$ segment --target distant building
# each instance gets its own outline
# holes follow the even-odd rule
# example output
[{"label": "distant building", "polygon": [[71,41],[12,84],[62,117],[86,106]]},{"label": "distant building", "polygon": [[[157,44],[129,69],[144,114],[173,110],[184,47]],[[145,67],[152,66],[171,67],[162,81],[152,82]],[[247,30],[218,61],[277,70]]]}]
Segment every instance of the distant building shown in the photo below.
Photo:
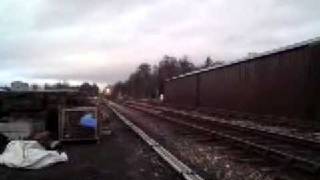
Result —
[{"label": "distant building", "polygon": [[11,83],[11,90],[14,91],[28,91],[29,89],[29,84],[21,81],[15,81]]}]

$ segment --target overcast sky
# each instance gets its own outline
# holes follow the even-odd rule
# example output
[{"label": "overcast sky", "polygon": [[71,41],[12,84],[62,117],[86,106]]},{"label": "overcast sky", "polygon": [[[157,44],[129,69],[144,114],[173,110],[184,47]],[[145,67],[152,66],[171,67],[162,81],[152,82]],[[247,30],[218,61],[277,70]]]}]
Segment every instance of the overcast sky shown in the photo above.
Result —
[{"label": "overcast sky", "polygon": [[112,83],[118,80],[124,80],[135,68],[141,62],[157,63],[164,54],[176,56],[189,55],[196,65],[202,63],[207,55],[220,60],[233,60],[244,56],[249,52],[261,52],[316,37],[320,36],[320,0],[314,0],[194,0],[82,0],[0,0],[0,85],[15,80],[24,80],[30,82],[52,82],[58,80],[67,80],[73,82],[86,81],[102,83]]}]

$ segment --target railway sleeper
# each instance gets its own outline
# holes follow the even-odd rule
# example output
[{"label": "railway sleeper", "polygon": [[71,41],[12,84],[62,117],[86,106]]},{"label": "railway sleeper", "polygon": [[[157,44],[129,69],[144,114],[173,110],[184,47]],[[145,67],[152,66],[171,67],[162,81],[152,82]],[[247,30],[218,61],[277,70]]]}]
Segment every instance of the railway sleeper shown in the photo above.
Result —
[{"label": "railway sleeper", "polygon": [[287,142],[289,141],[292,143],[296,143],[300,144],[304,146],[307,146],[311,148],[315,148],[320,149],[320,143],[315,142],[311,140],[301,137],[291,135],[277,132],[273,132],[268,130],[258,129],[254,127],[236,124],[231,124],[230,122],[226,121],[217,120],[217,119],[211,117],[198,115],[188,114],[188,113],[171,110],[165,110],[164,112],[168,114],[169,115],[174,115],[174,116],[179,118],[180,117],[178,116],[187,118],[191,120],[195,120],[200,121],[198,120],[203,120],[207,122],[211,122],[230,128],[234,128],[238,130],[241,130],[249,132],[254,132],[264,136],[272,137],[273,138]]}]

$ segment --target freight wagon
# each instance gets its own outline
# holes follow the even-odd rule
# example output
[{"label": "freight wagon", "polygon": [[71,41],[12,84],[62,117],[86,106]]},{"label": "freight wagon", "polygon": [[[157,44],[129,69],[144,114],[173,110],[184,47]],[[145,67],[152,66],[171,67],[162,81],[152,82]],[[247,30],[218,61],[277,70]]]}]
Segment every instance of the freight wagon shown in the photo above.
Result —
[{"label": "freight wagon", "polygon": [[164,93],[165,97],[165,102],[175,106],[189,108],[205,109],[207,111],[215,111],[238,112],[256,115],[262,115],[300,119],[319,119],[320,111],[320,38],[310,40],[306,41],[263,53],[256,55],[258,56],[243,59],[220,66],[200,70],[174,77],[166,81]]}]

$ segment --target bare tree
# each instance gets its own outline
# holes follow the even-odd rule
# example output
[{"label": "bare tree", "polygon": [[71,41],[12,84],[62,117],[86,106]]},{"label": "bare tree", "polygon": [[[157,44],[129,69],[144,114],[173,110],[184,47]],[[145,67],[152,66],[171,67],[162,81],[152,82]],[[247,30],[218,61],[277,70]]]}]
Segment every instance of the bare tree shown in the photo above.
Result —
[{"label": "bare tree", "polygon": [[180,74],[182,74],[190,72],[196,69],[194,64],[190,61],[188,56],[184,55],[186,56],[184,56],[178,61],[180,70]]},{"label": "bare tree", "polygon": [[92,96],[97,96],[99,92],[99,87],[95,83],[91,85],[87,82],[84,82],[81,86],[80,84],[79,91],[85,95]]},{"label": "bare tree", "polygon": [[225,63],[223,61],[215,60],[211,60],[213,59],[209,56],[208,56],[205,61],[204,66],[203,64],[202,68],[206,68],[211,67],[223,65]]},{"label": "bare tree", "polygon": [[151,66],[151,65],[147,63],[143,63],[139,65],[135,71],[129,77],[125,82],[118,82],[114,84],[112,92],[112,97],[115,98],[119,96],[119,95],[124,96],[128,96],[136,98],[155,98],[159,97],[159,95],[163,93],[164,88],[164,84],[166,80],[171,78],[180,74],[187,73],[196,69],[196,66],[193,64],[188,56],[184,56],[178,59],[174,56],[164,55],[158,65]]}]

